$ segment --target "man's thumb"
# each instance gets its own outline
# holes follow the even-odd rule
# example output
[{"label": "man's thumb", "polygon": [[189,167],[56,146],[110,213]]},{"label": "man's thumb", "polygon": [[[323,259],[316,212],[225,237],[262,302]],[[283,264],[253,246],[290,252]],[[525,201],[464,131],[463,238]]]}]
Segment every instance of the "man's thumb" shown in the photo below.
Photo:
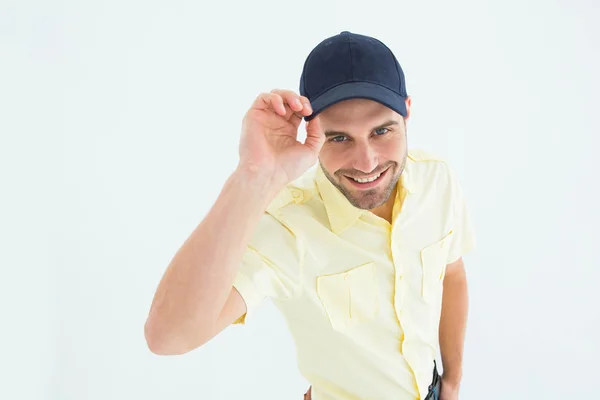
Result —
[{"label": "man's thumb", "polygon": [[316,116],[315,118],[311,120],[306,123],[306,133],[307,131],[306,139],[304,144],[310,148],[316,153],[318,154],[325,141],[325,137],[320,121],[320,116]]}]

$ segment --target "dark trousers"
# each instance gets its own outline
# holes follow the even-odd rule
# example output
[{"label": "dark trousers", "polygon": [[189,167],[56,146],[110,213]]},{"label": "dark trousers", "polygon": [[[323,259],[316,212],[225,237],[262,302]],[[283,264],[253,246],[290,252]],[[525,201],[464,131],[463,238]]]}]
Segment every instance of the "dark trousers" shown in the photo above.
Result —
[{"label": "dark trousers", "polygon": [[432,382],[429,387],[429,391],[427,395],[424,400],[439,400],[439,398],[441,390],[441,377],[438,372],[436,364],[434,360],[434,364],[433,377]]}]

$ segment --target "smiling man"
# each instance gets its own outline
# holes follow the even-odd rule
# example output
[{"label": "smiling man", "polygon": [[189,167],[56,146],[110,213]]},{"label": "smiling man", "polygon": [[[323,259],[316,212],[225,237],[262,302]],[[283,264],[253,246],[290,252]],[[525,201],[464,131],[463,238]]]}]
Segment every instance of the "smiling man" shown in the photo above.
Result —
[{"label": "smiling man", "polygon": [[[201,346],[231,324],[246,324],[263,300],[269,297],[282,313],[296,343],[299,369],[312,386],[304,397],[319,400],[389,399],[408,400],[428,399],[457,400],[462,373],[462,357],[467,315],[467,286],[462,256],[474,247],[474,237],[462,189],[445,161],[424,151],[407,149],[407,125],[411,106],[402,69],[393,53],[380,40],[344,31],[321,42],[307,57],[300,82],[300,95],[284,89],[260,94],[244,118],[240,150],[240,163],[207,216],[177,252],[158,287],[145,328],[148,345],[156,354],[181,354]],[[296,140],[301,119],[306,119],[307,139],[303,144]],[[443,374],[437,371],[441,361]]]},{"label": "smiling man", "polygon": [[[390,221],[394,197],[393,192],[405,167],[407,156],[406,123],[402,115],[374,101],[353,98],[331,106],[322,112],[321,119],[326,140],[319,156],[320,165],[325,176],[346,198],[355,207],[370,211]],[[377,121],[386,121],[376,126],[370,126]],[[408,105],[407,117],[410,109]]]}]

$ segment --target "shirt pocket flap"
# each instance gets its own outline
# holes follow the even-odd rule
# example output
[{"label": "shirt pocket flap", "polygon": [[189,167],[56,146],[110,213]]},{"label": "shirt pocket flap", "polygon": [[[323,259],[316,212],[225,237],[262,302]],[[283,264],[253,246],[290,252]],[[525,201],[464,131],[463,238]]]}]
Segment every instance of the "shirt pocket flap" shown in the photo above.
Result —
[{"label": "shirt pocket flap", "polygon": [[373,319],[379,311],[379,299],[378,286],[376,280],[376,263],[369,262],[344,272],[319,276],[317,278],[317,294],[334,329],[344,332],[350,325]]},{"label": "shirt pocket flap", "polygon": [[441,293],[446,266],[446,262],[449,250],[449,245],[453,235],[453,231],[450,231],[444,238],[422,249],[420,253],[421,257],[422,273],[422,295],[424,299],[428,301],[436,299]]}]

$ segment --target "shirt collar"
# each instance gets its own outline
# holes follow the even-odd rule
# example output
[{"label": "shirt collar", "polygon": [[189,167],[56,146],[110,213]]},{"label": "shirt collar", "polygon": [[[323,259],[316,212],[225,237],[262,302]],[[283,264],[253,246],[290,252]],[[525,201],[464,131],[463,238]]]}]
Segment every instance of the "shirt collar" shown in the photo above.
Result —
[{"label": "shirt collar", "polygon": [[[317,188],[323,200],[324,204],[330,223],[331,229],[334,233],[339,234],[353,225],[364,213],[369,212],[368,210],[363,210],[353,206],[348,200],[329,180],[323,171],[320,163],[317,168],[315,180]],[[417,193],[419,189],[416,181],[414,178],[414,161],[409,155],[406,160],[406,164],[396,189],[396,202],[401,198],[400,191],[404,187],[408,194],[412,194]]]}]

